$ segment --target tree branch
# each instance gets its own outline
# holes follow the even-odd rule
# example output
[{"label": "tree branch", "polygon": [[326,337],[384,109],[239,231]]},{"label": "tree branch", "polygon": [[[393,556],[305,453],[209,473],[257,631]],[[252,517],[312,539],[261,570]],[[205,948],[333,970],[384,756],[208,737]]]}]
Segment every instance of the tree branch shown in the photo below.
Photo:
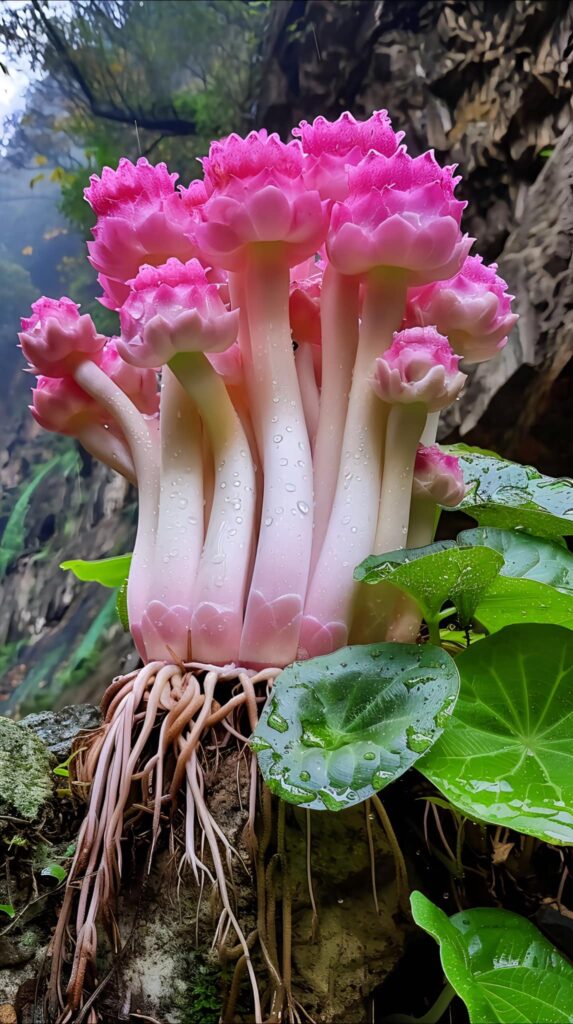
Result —
[{"label": "tree branch", "polygon": [[135,120],[140,128],[161,133],[165,135],[180,136],[196,135],[197,131],[196,120],[145,113],[139,110],[125,109],[112,105],[102,103],[96,95],[75,59],[73,53],[62,38],[51,20],[46,17],[39,0],[32,0],[32,5],[42,24],[48,38],[58,55],[65,63],[71,78],[79,88],[92,114],[97,117],[116,123],[132,125]]}]

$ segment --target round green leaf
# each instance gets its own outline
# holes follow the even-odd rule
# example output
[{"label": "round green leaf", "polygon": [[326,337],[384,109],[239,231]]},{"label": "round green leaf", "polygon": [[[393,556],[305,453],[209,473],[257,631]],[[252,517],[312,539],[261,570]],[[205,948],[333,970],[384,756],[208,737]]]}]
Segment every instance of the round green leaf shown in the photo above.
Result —
[{"label": "round green leaf", "polygon": [[454,541],[446,541],[420,548],[406,549],[369,557],[357,569],[354,575],[357,580],[372,584],[386,582],[398,587],[414,599],[427,622],[435,620],[446,600],[451,601],[456,608],[463,624],[469,622],[479,601],[503,566],[503,556],[488,547],[476,547],[460,548]]},{"label": "round green leaf", "polygon": [[512,625],[463,651],[455,660],[461,676],[460,695],[446,732],[416,766],[452,804],[471,818],[507,827],[553,843],[573,843],[573,632],[551,624]]},{"label": "round green leaf", "polygon": [[541,538],[513,530],[503,530],[491,527],[484,527],[461,532],[457,537],[457,544],[462,547],[489,547],[497,551],[503,556],[505,565],[500,570],[501,576],[528,579],[547,584],[559,589],[573,593],[573,555],[561,544],[546,538]]},{"label": "round green leaf", "polygon": [[496,578],[482,597],[475,611],[475,618],[488,632],[493,633],[509,625],[519,623],[545,623],[558,625],[573,630],[573,595],[557,590],[553,587],[530,579],[515,579],[507,578]]},{"label": "round green leaf", "polygon": [[384,643],[344,648],[325,656],[289,665],[278,677],[250,744],[258,755],[259,767],[270,789],[286,801],[317,809],[339,810],[363,801],[405,772],[442,733],[455,703],[459,682],[455,662],[445,651],[431,645]]},{"label": "round green leaf", "polygon": [[129,574],[132,555],[128,554],[109,558],[89,561],[79,559],[62,562],[59,568],[71,571],[79,580],[89,582],[96,582],[104,586],[112,588],[119,587],[123,584]]},{"label": "round green leaf", "polygon": [[573,480],[566,478],[551,478],[540,473],[534,468],[507,461],[487,452],[461,444],[447,446],[444,450],[458,457],[466,484],[471,488],[458,508],[466,513],[483,525],[526,530],[538,536],[551,537],[573,535]]},{"label": "round green leaf", "polygon": [[447,979],[467,1006],[471,1024],[571,1024],[573,1020],[573,968],[527,919],[505,910],[480,908],[460,912],[449,918],[420,892],[413,892],[411,896],[412,912],[415,922],[439,942],[442,965]]}]

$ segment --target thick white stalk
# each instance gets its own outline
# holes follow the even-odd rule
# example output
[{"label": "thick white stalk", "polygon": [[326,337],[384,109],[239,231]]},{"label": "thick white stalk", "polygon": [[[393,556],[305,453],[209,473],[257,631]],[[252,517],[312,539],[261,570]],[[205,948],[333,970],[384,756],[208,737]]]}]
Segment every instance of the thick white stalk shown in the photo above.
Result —
[{"label": "thick white stalk", "polygon": [[438,506],[426,497],[413,497],[411,503],[407,542],[407,548],[427,546],[433,543],[439,516]]},{"label": "thick white stalk", "polygon": [[440,417],[440,411],[437,412],[429,413],[427,417],[426,422],[420,441],[421,444],[426,447],[432,446],[436,441]]},{"label": "thick white stalk", "polygon": [[159,459],[157,443],[145,419],[128,397],[94,362],[87,359],[79,363],[73,375],[77,384],[101,404],[118,424],[129,445],[137,478],[139,499],[138,524],[128,584],[128,612],[131,630],[140,651],[145,660],[149,660],[140,631],[141,620],[153,591],[154,582],[151,577],[157,530],[159,495]]},{"label": "thick white stalk", "polygon": [[304,413],[311,449],[314,449],[319,417],[319,391],[315,374],[313,355],[311,344],[300,344],[295,353],[295,363]]},{"label": "thick white stalk", "polygon": [[239,419],[222,380],[202,353],[179,353],[170,362],[169,366],[197,407],[208,434],[213,455],[215,477],[212,509],[197,574],[193,602],[192,635],[193,659],[218,664],[237,661],[254,528],[255,502],[255,474],[249,446]]},{"label": "thick white stalk", "polygon": [[383,474],[377,526],[374,549],[375,555],[406,547],[407,539],[415,460],[418,443],[426,422],[426,407],[423,403],[403,404],[398,403],[390,409],[387,421],[383,467]]},{"label": "thick white stalk", "polygon": [[129,448],[123,439],[115,435],[110,429],[106,429],[103,425],[94,423],[86,426],[78,433],[77,439],[84,449],[97,459],[126,478],[131,483],[137,487],[137,481],[135,469]]},{"label": "thick white stalk", "polygon": [[204,537],[203,518],[203,470],[200,420],[194,404],[168,366],[163,368],[160,415],[160,493],[158,527],[154,567],[154,600],[161,602],[181,619],[181,641],[173,652],[184,661],[191,656],[190,636],[194,586]]},{"label": "thick white stalk", "polygon": [[406,282],[403,274],[381,269],[369,274],[366,284],[363,314],[342,445],[342,452],[336,489],[324,541],[312,578],[307,599],[300,654],[313,656],[331,651],[346,643],[358,586],[353,579],[354,568],[373,551],[381,487],[382,452],[385,410],[369,383],[375,360],[391,344],[393,333],[402,323],[406,296]]},{"label": "thick white stalk", "polygon": [[321,296],[322,372],[319,418],[313,455],[314,473],[314,528],[311,561],[311,574],[319,556],[324,539],[335,493],[340,463],[340,455],[358,342],[359,322],[359,278],[340,275],[329,263],[324,270]]},{"label": "thick white stalk", "polygon": [[281,258],[265,247],[258,253],[253,252],[246,270],[245,285],[251,346],[253,382],[257,405],[254,421],[259,425],[264,487],[259,538],[241,643],[241,660],[247,664],[289,664],[296,656],[311,554],[313,493],[311,452],[295,365],[289,321],[289,271]]}]

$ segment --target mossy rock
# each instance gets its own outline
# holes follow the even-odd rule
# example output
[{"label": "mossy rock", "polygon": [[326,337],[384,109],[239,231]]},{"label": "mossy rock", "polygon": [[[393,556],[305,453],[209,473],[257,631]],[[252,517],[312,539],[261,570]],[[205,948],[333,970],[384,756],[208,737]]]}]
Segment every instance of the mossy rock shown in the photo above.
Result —
[{"label": "mossy rock", "polygon": [[50,754],[36,734],[25,726],[0,716],[0,817],[17,817],[33,824],[41,815],[53,792],[53,783]]}]

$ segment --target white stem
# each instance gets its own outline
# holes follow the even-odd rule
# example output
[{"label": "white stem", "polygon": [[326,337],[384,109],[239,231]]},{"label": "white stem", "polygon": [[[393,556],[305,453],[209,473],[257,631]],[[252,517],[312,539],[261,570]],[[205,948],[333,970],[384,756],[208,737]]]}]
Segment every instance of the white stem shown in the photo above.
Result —
[{"label": "white stem", "polygon": [[311,565],[311,574],[318,559],[327,528],[338,477],[341,450],[352,380],[352,370],[356,356],[359,328],[359,278],[340,275],[329,263],[324,272],[321,293],[322,372],[319,418],[313,457],[314,469],[314,526]]},{"label": "white stem", "polygon": [[319,391],[316,379],[312,349],[311,344],[300,344],[295,353],[295,362],[305,419],[312,451],[314,447],[319,417]]},{"label": "white stem", "polygon": [[[163,367],[160,415],[160,438],[161,448],[160,477],[161,481],[157,538],[153,569],[154,589],[153,597],[154,607],[148,610],[155,620],[159,611],[159,602],[169,614],[171,625],[168,650],[162,640],[160,627],[154,630],[154,646],[148,645],[148,657],[160,658],[177,657],[185,661],[191,656],[190,639],[193,591],[203,542],[203,475],[200,420],[195,407],[169,368]],[[172,627],[176,620],[178,627],[176,636]]]},{"label": "white stem", "polygon": [[215,476],[213,502],[204,546],[199,563],[193,602],[192,638],[194,659],[206,662],[221,663],[237,661],[254,528],[255,498],[255,473],[248,442],[222,380],[202,353],[180,353],[171,360],[170,367],[196,405],[207,431],[213,454]]},{"label": "white stem", "polygon": [[390,408],[387,422],[382,484],[374,551],[377,554],[406,547],[410,514],[410,506],[417,446],[426,421],[426,406],[421,403],[397,404]]},{"label": "white stem", "polygon": [[426,447],[432,446],[436,441],[440,417],[440,411],[437,412],[429,413],[427,417],[426,422],[420,441],[421,444]]},{"label": "white stem", "polygon": [[313,496],[311,452],[294,360],[289,319],[289,275],[287,266],[265,250],[259,254],[252,253],[245,280],[253,372],[257,404],[256,422],[261,428],[264,486],[260,533],[240,650],[241,661],[251,664],[287,664],[296,657],[305,591],[308,579],[312,538],[312,516]]},{"label": "white stem", "polygon": [[77,439],[84,449],[89,452],[92,456],[123,476],[131,483],[137,487],[137,479],[133,462],[129,448],[123,439],[115,435],[110,429],[106,429],[102,424],[93,423],[85,426],[77,435]]},{"label": "white stem", "polygon": [[411,504],[407,543],[408,548],[427,546],[433,543],[437,524],[439,517],[439,513],[437,505],[427,498],[413,497]]},{"label": "white stem", "polygon": [[159,496],[159,461],[157,443],[141,413],[119,387],[93,362],[87,359],[77,365],[73,375],[77,384],[100,403],[118,424],[129,445],[138,483],[139,505],[138,525],[128,584],[128,610],[130,625],[142,656],[146,657],[145,650],[141,650],[141,637],[138,628],[152,590],[151,567],[153,563],[157,528]]},{"label": "white stem", "polygon": [[363,314],[342,445],[342,453],[336,489],[325,538],[311,582],[305,608],[304,634],[301,638],[301,653],[310,656],[327,653],[346,642],[357,588],[353,575],[355,567],[373,551],[381,486],[381,473],[384,415],[383,405],[373,391],[369,380],[375,360],[391,343],[393,333],[402,323],[406,294],[405,275],[379,270],[370,274],[367,280]]}]

